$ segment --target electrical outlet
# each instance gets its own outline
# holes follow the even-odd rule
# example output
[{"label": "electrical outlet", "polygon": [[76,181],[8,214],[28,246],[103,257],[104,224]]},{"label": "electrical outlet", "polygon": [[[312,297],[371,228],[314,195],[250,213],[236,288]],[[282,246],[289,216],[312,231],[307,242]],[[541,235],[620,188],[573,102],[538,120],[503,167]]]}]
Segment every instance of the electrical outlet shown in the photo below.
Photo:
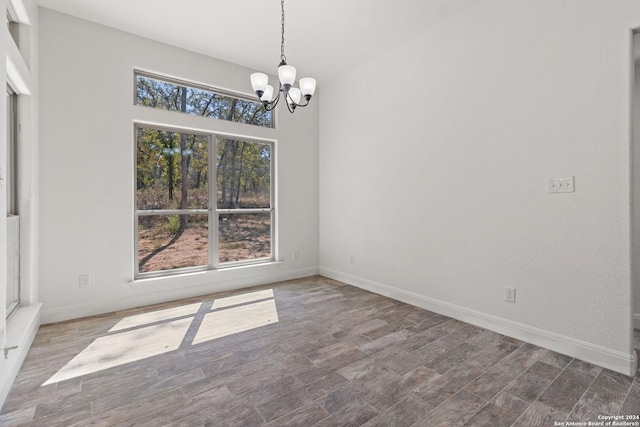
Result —
[{"label": "electrical outlet", "polygon": [[350,255],[350,264],[353,264],[351,265],[355,264],[355,255]]},{"label": "electrical outlet", "polygon": [[509,287],[504,287],[504,299],[506,302],[515,303],[515,292],[516,292],[515,288]]},{"label": "electrical outlet", "polygon": [[79,288],[89,288],[90,286],[90,275],[88,274],[84,274],[79,276]]},{"label": "electrical outlet", "polygon": [[575,191],[574,186],[574,176],[562,178],[547,178],[547,193],[566,193]]},{"label": "electrical outlet", "polygon": [[293,252],[292,257],[293,260],[298,260],[299,258],[299,250],[295,249]]}]

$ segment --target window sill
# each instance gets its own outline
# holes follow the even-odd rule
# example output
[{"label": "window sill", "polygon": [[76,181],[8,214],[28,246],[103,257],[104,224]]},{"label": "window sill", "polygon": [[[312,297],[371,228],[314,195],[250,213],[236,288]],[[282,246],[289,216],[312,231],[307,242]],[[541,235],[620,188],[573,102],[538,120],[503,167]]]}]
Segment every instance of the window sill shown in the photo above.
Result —
[{"label": "window sill", "polygon": [[14,347],[18,347],[21,351],[23,347],[28,346],[26,339],[32,329],[37,329],[39,325],[39,319],[42,303],[19,307],[10,317],[7,322],[7,333],[5,343],[5,348]]},{"label": "window sill", "polygon": [[217,283],[252,276],[261,269],[270,269],[277,268],[284,263],[281,261],[269,261],[263,263],[236,265],[215,269],[192,272],[155,277],[144,278],[140,278],[129,281],[129,286],[133,289],[138,289],[155,288],[161,286],[170,286],[178,284],[182,287],[199,286],[209,284],[213,281]]},{"label": "window sill", "polygon": [[35,337],[40,325],[40,315],[42,304],[39,303],[28,306],[19,307],[10,317],[7,321],[7,331],[5,339],[4,351],[0,351],[0,358],[2,358],[3,369],[0,369],[0,406],[3,405],[21,366],[26,357]]}]

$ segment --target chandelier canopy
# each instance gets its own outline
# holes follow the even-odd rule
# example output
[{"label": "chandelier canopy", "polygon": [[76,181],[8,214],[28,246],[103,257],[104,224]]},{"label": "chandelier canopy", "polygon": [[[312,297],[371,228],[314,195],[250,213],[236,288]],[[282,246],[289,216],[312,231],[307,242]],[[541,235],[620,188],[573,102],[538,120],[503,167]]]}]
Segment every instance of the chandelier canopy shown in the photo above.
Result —
[{"label": "chandelier canopy", "polygon": [[[268,84],[268,76],[264,73],[253,73],[250,77],[252,87],[263,106],[268,111],[272,110],[278,103],[281,97],[285,99],[288,110],[293,113],[297,107],[306,107],[315,91],[316,85],[316,79],[309,77],[304,77],[299,80],[299,88],[293,86],[296,78],[296,68],[286,63],[286,57],[284,51],[284,26],[285,22],[284,5],[284,0],[281,0],[281,9],[282,13],[281,26],[281,53],[280,57],[281,61],[278,67],[278,73],[279,85],[277,96],[273,100],[274,92],[274,87]],[[300,104],[303,97],[306,102],[304,104]]]}]

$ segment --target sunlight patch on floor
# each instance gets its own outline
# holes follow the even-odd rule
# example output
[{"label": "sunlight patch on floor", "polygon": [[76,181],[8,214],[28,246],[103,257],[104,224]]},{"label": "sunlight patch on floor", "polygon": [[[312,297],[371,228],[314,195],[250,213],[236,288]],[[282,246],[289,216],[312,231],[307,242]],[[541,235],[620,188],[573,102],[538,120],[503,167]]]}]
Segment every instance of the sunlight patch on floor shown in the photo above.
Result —
[{"label": "sunlight patch on floor", "polygon": [[45,382],[43,386],[93,373],[151,357],[178,349],[193,319],[187,318],[145,327],[98,338],[94,341],[84,350],[76,356],[54,375]]},{"label": "sunlight patch on floor", "polygon": [[206,314],[203,319],[196,335],[192,344],[198,344],[215,339],[246,331],[279,322],[275,300],[268,300],[245,304],[227,308],[220,309]]},{"label": "sunlight patch on floor", "polygon": [[190,304],[141,314],[129,316],[125,317],[117,323],[114,327],[108,331],[111,332],[137,327],[153,323],[160,322],[196,314],[202,305],[200,301],[199,303]]},{"label": "sunlight patch on floor", "polygon": [[[279,321],[273,290],[269,289],[214,299],[210,311],[201,302],[144,313],[124,317],[108,331],[108,335],[96,339],[43,384],[44,386],[94,373],[177,350],[183,345],[193,345],[265,326]],[[193,321],[200,323],[193,326],[198,328],[193,343],[183,342]],[[201,311],[207,312],[202,316],[197,313]]]}]

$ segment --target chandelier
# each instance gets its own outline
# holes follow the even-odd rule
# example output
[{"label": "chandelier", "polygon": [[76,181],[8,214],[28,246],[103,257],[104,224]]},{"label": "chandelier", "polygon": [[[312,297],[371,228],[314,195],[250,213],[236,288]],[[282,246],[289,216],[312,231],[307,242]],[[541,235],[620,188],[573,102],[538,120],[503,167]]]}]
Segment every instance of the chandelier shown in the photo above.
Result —
[{"label": "chandelier", "polygon": [[[297,107],[306,107],[315,91],[316,85],[316,79],[309,77],[299,79],[299,88],[293,86],[296,76],[296,68],[286,63],[286,57],[284,53],[284,24],[285,20],[284,9],[284,0],[281,0],[281,8],[282,12],[281,25],[281,53],[280,57],[281,61],[278,67],[279,86],[276,98],[272,99],[274,95],[274,87],[268,84],[268,76],[264,73],[253,73],[250,77],[252,87],[263,106],[267,111],[271,111],[278,103],[281,97],[285,99],[288,110],[293,113]],[[302,97],[307,103],[300,104]]]}]

